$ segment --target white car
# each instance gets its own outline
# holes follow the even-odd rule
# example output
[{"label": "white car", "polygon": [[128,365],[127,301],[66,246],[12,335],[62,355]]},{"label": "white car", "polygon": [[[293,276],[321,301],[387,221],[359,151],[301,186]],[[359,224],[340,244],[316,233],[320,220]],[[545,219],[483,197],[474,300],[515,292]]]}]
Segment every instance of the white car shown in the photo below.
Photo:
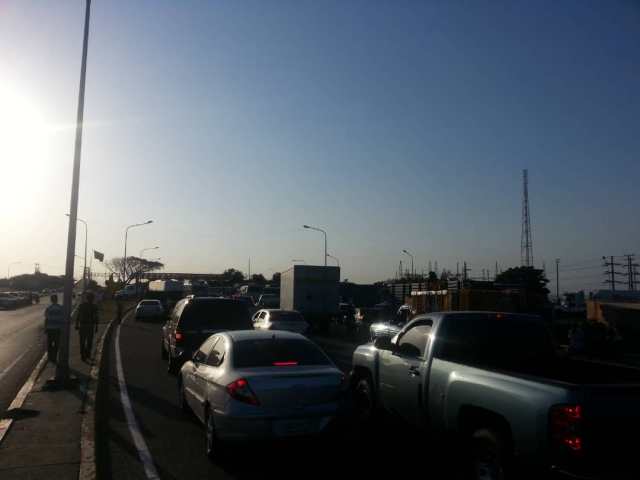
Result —
[{"label": "white car", "polygon": [[140,301],[136,307],[135,312],[135,319],[152,318],[160,318],[164,314],[164,310],[160,301],[158,300],[151,299]]},{"label": "white car", "polygon": [[285,330],[304,334],[309,330],[310,326],[299,312],[294,310],[270,309],[261,309],[253,317],[253,321],[254,329],[259,330]]},{"label": "white car", "polygon": [[209,337],[182,367],[179,376],[179,403],[183,411],[192,411],[206,426],[206,453],[212,459],[218,458],[230,442],[317,434],[322,432],[339,412],[346,394],[345,376],[318,346],[305,337],[296,333],[242,330],[222,332]]}]

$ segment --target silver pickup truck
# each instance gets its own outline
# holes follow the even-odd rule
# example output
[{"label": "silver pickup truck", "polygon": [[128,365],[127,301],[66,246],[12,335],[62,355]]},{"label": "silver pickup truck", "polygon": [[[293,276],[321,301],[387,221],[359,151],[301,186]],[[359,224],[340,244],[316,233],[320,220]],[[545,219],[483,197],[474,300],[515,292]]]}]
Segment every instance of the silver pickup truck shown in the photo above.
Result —
[{"label": "silver pickup truck", "polygon": [[468,460],[468,473],[471,478],[484,479],[521,478],[513,471],[541,471],[543,476],[550,471],[573,478],[640,478],[640,460],[636,460],[636,439],[640,429],[640,370],[572,359],[558,355],[542,320],[534,316],[485,312],[446,312],[419,316],[410,322],[394,338],[381,337],[356,349],[353,355],[352,385],[357,413],[361,420],[371,419],[378,409],[383,409],[416,426],[426,428],[439,437],[455,439]]}]

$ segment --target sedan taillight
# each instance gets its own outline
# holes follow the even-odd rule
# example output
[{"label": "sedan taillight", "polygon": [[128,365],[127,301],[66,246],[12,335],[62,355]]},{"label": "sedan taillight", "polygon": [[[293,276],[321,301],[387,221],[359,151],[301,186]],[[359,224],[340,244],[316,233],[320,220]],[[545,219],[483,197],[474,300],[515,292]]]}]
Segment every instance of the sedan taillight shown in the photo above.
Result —
[{"label": "sedan taillight", "polygon": [[238,401],[256,406],[260,405],[258,399],[250,387],[247,380],[243,378],[241,378],[227,385],[226,389],[229,395],[233,398]]}]

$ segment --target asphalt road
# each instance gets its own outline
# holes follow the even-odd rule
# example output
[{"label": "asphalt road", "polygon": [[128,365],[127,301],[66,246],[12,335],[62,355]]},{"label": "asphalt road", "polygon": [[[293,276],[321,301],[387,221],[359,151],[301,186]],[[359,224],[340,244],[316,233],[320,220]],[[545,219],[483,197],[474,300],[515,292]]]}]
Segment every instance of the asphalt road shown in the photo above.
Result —
[{"label": "asphalt road", "polygon": [[40,304],[24,307],[14,310],[0,310],[0,417],[5,412],[45,351],[45,339],[43,314],[44,310],[49,303],[47,299],[43,298]]},{"label": "asphalt road", "polygon": [[[225,461],[213,465],[204,454],[205,437],[203,428],[193,416],[184,416],[177,407],[177,378],[167,373],[166,362],[161,359],[159,323],[137,322],[128,317],[120,328],[119,340],[123,372],[136,421],[149,449],[150,460],[161,479],[183,479],[298,478],[309,475],[352,475],[379,478],[384,473],[394,474],[409,473],[411,468],[427,468],[432,473],[443,468],[441,450],[437,442],[429,442],[425,435],[400,426],[393,419],[385,418],[364,432],[347,425],[325,437],[268,442],[237,447]],[[98,467],[100,479],[143,479],[148,478],[129,430],[118,386],[115,348],[116,332],[114,328],[109,348],[105,350],[106,373],[103,377],[98,407]],[[319,342],[340,368],[348,370],[354,345],[333,340]],[[433,478],[454,478],[450,471],[446,476]]]}]

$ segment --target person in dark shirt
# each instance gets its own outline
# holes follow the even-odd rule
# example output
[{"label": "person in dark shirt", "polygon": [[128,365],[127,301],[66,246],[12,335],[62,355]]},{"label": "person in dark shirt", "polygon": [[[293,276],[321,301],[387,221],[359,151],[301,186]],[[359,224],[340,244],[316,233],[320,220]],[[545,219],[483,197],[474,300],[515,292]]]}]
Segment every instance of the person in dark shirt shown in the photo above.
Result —
[{"label": "person in dark shirt", "polygon": [[90,360],[92,351],[94,334],[97,332],[98,322],[98,311],[96,306],[94,303],[94,297],[92,292],[86,293],[82,302],[78,308],[78,313],[76,317],[76,330],[79,330],[81,355],[83,361]]}]

